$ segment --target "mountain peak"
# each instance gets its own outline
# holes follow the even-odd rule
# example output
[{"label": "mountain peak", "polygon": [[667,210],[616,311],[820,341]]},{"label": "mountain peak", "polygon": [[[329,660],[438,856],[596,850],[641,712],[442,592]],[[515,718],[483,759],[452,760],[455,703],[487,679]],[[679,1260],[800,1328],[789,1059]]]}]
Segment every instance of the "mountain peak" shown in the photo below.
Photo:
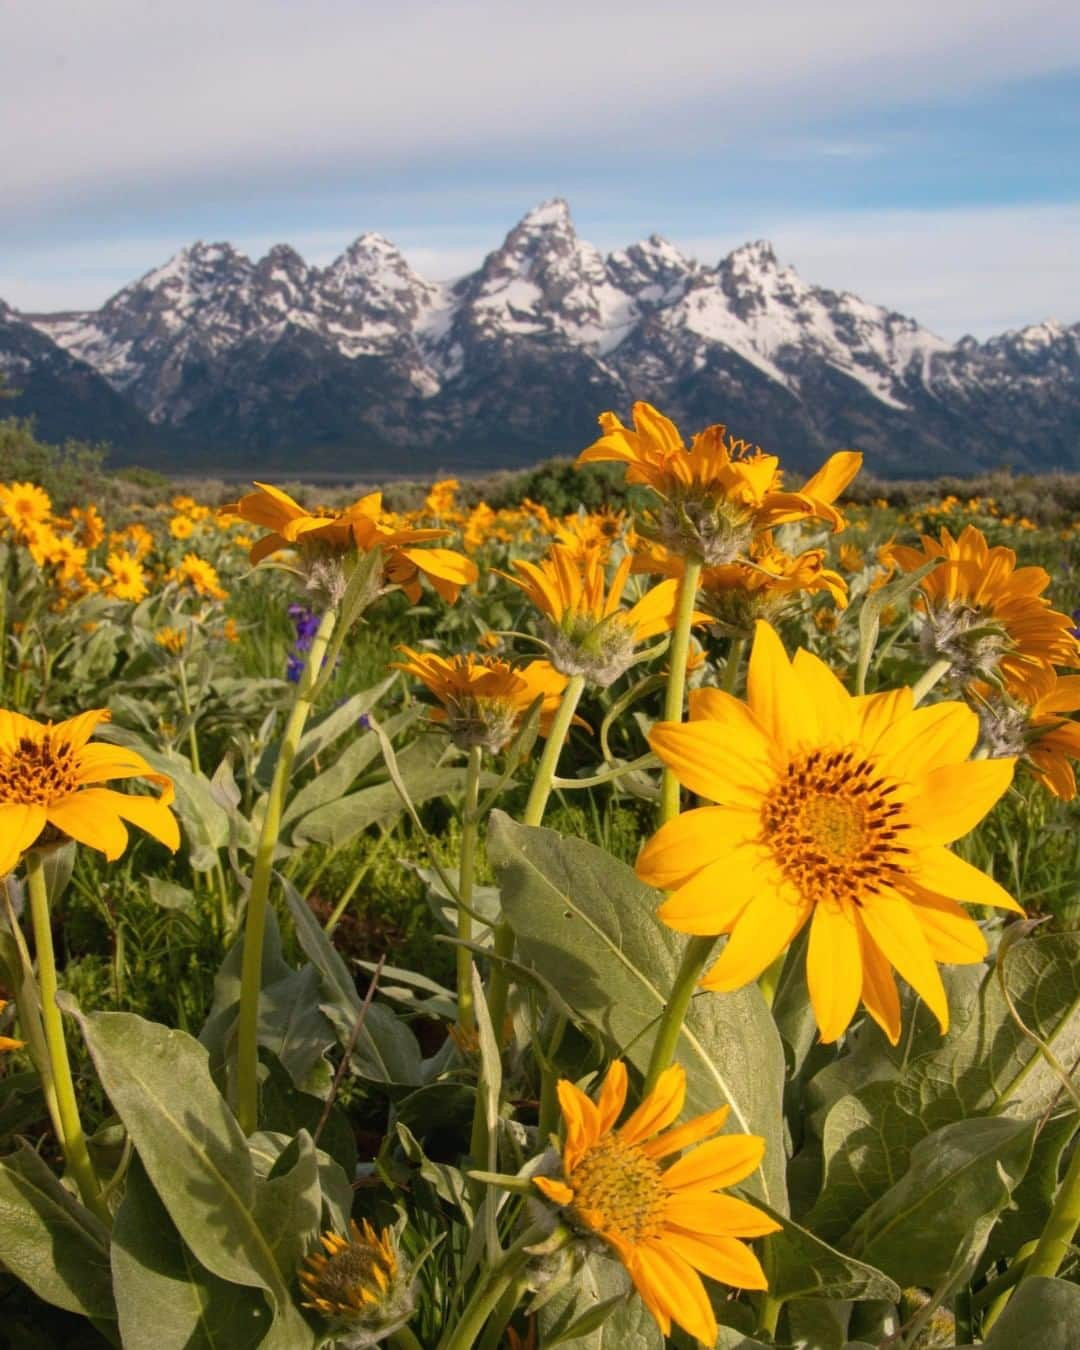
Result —
[{"label": "mountain peak", "polygon": [[769,240],[759,239],[746,243],[730,252],[724,261],[733,271],[775,272],[779,270],[779,265],[773,245]]},{"label": "mountain peak", "polygon": [[569,206],[566,200],[557,196],[541,203],[528,212],[514,229],[532,231],[553,229],[574,232],[574,228]]}]

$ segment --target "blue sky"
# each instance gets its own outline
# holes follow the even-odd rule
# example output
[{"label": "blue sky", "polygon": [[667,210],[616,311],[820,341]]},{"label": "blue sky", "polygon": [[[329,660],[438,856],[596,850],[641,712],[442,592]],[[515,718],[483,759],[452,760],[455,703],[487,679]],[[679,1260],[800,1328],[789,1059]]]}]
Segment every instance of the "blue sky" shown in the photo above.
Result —
[{"label": "blue sky", "polygon": [[6,128],[0,218],[0,298],[26,310],[92,306],[193,239],[228,239],[254,254],[284,239],[314,262],[328,261],[359,233],[375,228],[394,240],[423,274],[439,280],[472,268],[530,206],[556,194],[569,200],[580,235],[607,250],[655,231],[707,262],[750,238],[766,237],[803,276],[900,309],[947,337],[988,334],[1048,317],[1080,320],[1080,7],[1057,0],[912,0],[892,11],[853,0],[762,0],[749,12],[711,0],[677,0],[665,11],[639,0],[551,0],[543,7],[517,0],[399,0],[392,8],[359,0],[194,0],[168,9],[130,0],[41,0],[7,9],[0,60],[0,123]]}]

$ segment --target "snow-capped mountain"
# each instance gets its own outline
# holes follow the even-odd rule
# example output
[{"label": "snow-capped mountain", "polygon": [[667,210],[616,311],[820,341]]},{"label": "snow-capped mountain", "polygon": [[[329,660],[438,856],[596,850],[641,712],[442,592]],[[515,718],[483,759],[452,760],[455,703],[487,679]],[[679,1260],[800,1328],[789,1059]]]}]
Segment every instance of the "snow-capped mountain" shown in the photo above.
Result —
[{"label": "snow-capped mountain", "polygon": [[899,313],[805,282],[762,241],[745,244],[712,267],[688,259],[657,235],[605,256],[576,235],[566,203],[555,199],[526,214],[476,272],[447,286],[422,279],[389,240],[368,232],[326,268],[312,267],[285,244],[254,262],[227,244],[193,244],[91,313],[18,316],[4,310],[5,330],[23,328],[100,377],[138,420],[119,434],[109,425],[84,427],[86,437],[109,436],[134,451],[147,446],[146,418],[158,437],[222,462],[325,449],[324,465],[345,470],[510,463],[575,451],[594,437],[596,413],[646,397],[676,418],[687,432],[717,420],[804,468],[841,444],[858,446],[880,470],[909,473],[973,469],[1004,462],[1035,467],[1080,467],[1080,325],[1041,324],[989,340],[948,344]]}]

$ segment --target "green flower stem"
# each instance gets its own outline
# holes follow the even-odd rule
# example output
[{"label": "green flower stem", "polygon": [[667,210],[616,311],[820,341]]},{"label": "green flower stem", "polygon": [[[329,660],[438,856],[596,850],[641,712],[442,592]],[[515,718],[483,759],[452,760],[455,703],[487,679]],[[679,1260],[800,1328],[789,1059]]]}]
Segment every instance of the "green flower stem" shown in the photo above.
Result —
[{"label": "green flower stem", "polygon": [[409,1328],[405,1326],[392,1333],[389,1339],[389,1345],[399,1350],[423,1350],[421,1343]]},{"label": "green flower stem", "polygon": [[25,858],[32,925],[36,950],[42,1017],[50,1071],[60,1129],[60,1142],[69,1169],[77,1185],[84,1204],[109,1228],[113,1222],[89,1154],[79,1114],[65,1038],[61,1013],[56,1001],[58,984],[43,861],[39,853],[32,849]]},{"label": "green flower stem", "polygon": [[1035,1276],[1055,1277],[1069,1249],[1080,1223],[1080,1145],[1073,1150],[1070,1163],[1055,1200],[1049,1219],[1023,1272],[1021,1283]]},{"label": "green flower stem", "polygon": [[913,706],[918,706],[922,700],[949,671],[952,664],[948,659],[943,658],[934,662],[915,683],[912,687],[913,701]]},{"label": "green flower stem", "polygon": [[[478,817],[479,794],[482,762],[482,748],[478,745],[470,747],[466,777],[465,794],[462,812],[462,837],[459,869],[457,935],[461,942],[466,944],[472,941],[472,922],[470,907],[474,891],[475,875],[475,860],[479,822]],[[458,947],[456,952],[458,1025],[465,1033],[472,1033],[476,1027],[472,981],[472,952],[464,945]]]},{"label": "green flower stem", "polygon": [[747,642],[745,638],[738,637],[732,639],[729,648],[723,675],[722,688],[724,692],[734,695],[739,671]]},{"label": "green flower stem", "polygon": [[[551,793],[559,758],[584,688],[585,680],[583,674],[571,677],[564,691],[559,709],[553,720],[529,795],[522,822],[531,826],[540,826]],[[497,1041],[501,1040],[502,1028],[505,1018],[509,976],[501,961],[495,964],[491,974],[488,993],[489,1014]],[[514,942],[513,931],[505,921],[500,921],[494,929],[494,953],[505,960],[513,956]]]},{"label": "green flower stem", "polygon": [[539,826],[542,822],[547,803],[551,793],[559,758],[561,753],[584,689],[585,677],[580,674],[571,676],[563,693],[559,709],[553,720],[528,798],[522,823],[532,826]]},{"label": "green flower stem", "polygon": [[[487,1272],[487,1278],[481,1280],[463,1311],[456,1325],[440,1343],[438,1350],[471,1350],[489,1318],[516,1280],[531,1256],[528,1248],[543,1241],[546,1250],[554,1250],[552,1243],[555,1234],[545,1242],[547,1235],[541,1226],[535,1225],[527,1230],[504,1254],[501,1260]],[[570,1235],[563,1230],[561,1246]]]},{"label": "green flower stem", "polygon": [[[702,562],[687,558],[679,587],[676,620],[669,652],[669,670],[664,709],[664,721],[681,722],[683,718],[687,663],[694,605],[702,568]],[[659,820],[663,824],[677,817],[680,811],[680,784],[673,770],[665,768],[662,779],[660,813]]]},{"label": "green flower stem", "polygon": [[257,1040],[263,947],[270,882],[285,800],[293,764],[302,733],[313,706],[310,697],[322,667],[324,657],[337,620],[337,611],[331,607],[324,613],[310,649],[279,749],[255,857],[245,923],[238,1025],[236,1113],[241,1127],[248,1136],[256,1130],[258,1117]]},{"label": "green flower stem", "polygon": [[193,771],[197,774],[201,774],[201,765],[195,724],[192,718],[192,707],[190,697],[190,692],[184,660],[182,654],[177,659],[181,704],[185,719],[189,723],[188,732],[189,752]]},{"label": "green flower stem", "polygon": [[538,1124],[538,1139],[542,1146],[556,1128],[558,1116],[557,1081],[554,1059],[561,1045],[567,1026],[567,1016],[561,1013],[557,1016],[545,1054],[542,1072]]},{"label": "green flower stem", "polygon": [[527,1270],[521,1268],[510,1282],[492,1313],[476,1350],[498,1350],[503,1344],[503,1334],[513,1315],[529,1287]]},{"label": "green flower stem", "polygon": [[647,1095],[654,1089],[661,1074],[672,1062],[689,1004],[703,969],[717,940],[716,936],[692,936],[688,942],[667,1003],[658,1026],[643,1095]]}]

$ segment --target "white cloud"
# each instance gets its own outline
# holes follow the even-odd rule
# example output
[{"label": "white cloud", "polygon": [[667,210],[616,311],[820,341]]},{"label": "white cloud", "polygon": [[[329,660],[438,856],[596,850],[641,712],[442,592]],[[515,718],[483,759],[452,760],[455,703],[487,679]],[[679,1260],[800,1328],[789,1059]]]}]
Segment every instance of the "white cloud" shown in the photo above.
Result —
[{"label": "white cloud", "polygon": [[284,172],[347,164],[356,174],[518,148],[617,144],[662,147],[678,134],[699,144],[733,143],[793,110],[816,116],[900,97],[953,94],[987,81],[1059,71],[1071,60],[1080,38],[1080,9],[1070,0],[910,0],[901,8],[855,0],[766,0],[754,6],[724,6],[713,0],[676,0],[664,10],[640,0],[551,0],[543,7],[519,0],[322,0],[189,0],[176,6],[142,0],[42,0],[5,5],[0,67],[0,123],[4,124],[4,208],[10,219],[111,197],[139,186],[163,200],[188,183],[217,181],[226,193],[240,177],[267,185]]}]

